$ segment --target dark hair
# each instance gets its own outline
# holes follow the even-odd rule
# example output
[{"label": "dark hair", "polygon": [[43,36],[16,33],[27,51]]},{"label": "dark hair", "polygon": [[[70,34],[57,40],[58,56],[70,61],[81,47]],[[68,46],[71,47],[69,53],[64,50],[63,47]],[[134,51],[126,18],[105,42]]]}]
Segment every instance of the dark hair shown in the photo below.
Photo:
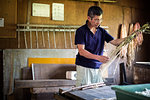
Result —
[{"label": "dark hair", "polygon": [[91,6],[88,10],[88,16],[92,18],[91,19],[96,15],[99,16],[104,13],[103,12],[103,11],[100,7],[96,6]]}]

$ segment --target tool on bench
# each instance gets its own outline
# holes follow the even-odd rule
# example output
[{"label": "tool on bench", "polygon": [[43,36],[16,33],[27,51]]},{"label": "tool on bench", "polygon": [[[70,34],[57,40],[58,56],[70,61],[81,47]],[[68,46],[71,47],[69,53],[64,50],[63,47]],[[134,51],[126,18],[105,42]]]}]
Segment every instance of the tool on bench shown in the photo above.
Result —
[{"label": "tool on bench", "polygon": [[100,82],[102,83],[95,83],[88,85],[84,85],[76,87],[72,87],[71,89],[65,90],[61,92],[63,94],[67,92],[70,92],[76,90],[83,90],[88,89],[95,88],[103,86],[105,86],[104,82]]}]

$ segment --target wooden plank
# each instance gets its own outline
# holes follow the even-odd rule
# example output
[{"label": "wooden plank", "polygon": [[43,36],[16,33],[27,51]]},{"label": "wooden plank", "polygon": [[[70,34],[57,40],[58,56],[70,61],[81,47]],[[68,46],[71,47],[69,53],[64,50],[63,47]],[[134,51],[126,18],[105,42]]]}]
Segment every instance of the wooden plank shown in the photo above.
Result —
[{"label": "wooden plank", "polygon": [[75,80],[71,80],[61,79],[51,79],[49,80],[15,80],[15,88],[38,88],[47,87],[51,87],[66,86],[75,86],[75,82],[76,84]]},{"label": "wooden plank", "polygon": [[34,78],[33,80],[36,79],[34,80],[49,79],[66,79],[66,72],[69,71],[75,71],[76,69],[75,64],[33,64],[33,69],[31,70],[35,73],[32,73],[32,74]]},{"label": "wooden plank", "polygon": [[32,75],[31,68],[29,67],[23,67],[21,70],[21,75],[22,75],[21,79],[24,80],[32,80]]},{"label": "wooden plank", "polygon": [[33,94],[44,93],[58,93],[59,92],[59,88],[71,88],[73,86],[69,85],[71,86],[62,86],[52,87],[38,88],[32,88],[32,92]]}]

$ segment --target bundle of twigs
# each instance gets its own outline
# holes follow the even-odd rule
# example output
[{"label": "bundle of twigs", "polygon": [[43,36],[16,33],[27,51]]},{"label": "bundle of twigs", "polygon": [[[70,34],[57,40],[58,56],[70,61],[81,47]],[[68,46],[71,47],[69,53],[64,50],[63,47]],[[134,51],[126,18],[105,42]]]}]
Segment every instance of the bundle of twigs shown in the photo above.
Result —
[{"label": "bundle of twigs", "polygon": [[108,68],[113,61],[117,58],[120,53],[121,49],[122,48],[126,46],[137,36],[139,35],[137,34],[142,34],[144,32],[148,33],[146,32],[150,31],[150,25],[148,24],[144,24],[141,28],[131,33],[131,35],[130,35],[124,39],[124,41],[118,46],[117,47],[111,54],[110,56],[110,60],[106,63],[103,63],[100,68],[101,74],[103,78],[104,75],[107,68],[108,70]]}]

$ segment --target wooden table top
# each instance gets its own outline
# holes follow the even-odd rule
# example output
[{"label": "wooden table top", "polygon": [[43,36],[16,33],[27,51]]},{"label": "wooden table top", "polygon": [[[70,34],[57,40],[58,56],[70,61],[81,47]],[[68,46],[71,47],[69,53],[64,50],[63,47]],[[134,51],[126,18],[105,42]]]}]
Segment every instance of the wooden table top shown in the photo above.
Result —
[{"label": "wooden table top", "polygon": [[[94,89],[79,90],[74,91],[70,92],[67,92],[62,95],[63,96],[66,98],[68,98],[74,100],[96,100],[103,99],[114,98],[111,100],[115,100],[116,97],[115,92],[115,91],[111,89],[111,86],[102,86],[104,87],[92,88]],[[67,88],[60,88],[60,91],[67,90]]]}]

